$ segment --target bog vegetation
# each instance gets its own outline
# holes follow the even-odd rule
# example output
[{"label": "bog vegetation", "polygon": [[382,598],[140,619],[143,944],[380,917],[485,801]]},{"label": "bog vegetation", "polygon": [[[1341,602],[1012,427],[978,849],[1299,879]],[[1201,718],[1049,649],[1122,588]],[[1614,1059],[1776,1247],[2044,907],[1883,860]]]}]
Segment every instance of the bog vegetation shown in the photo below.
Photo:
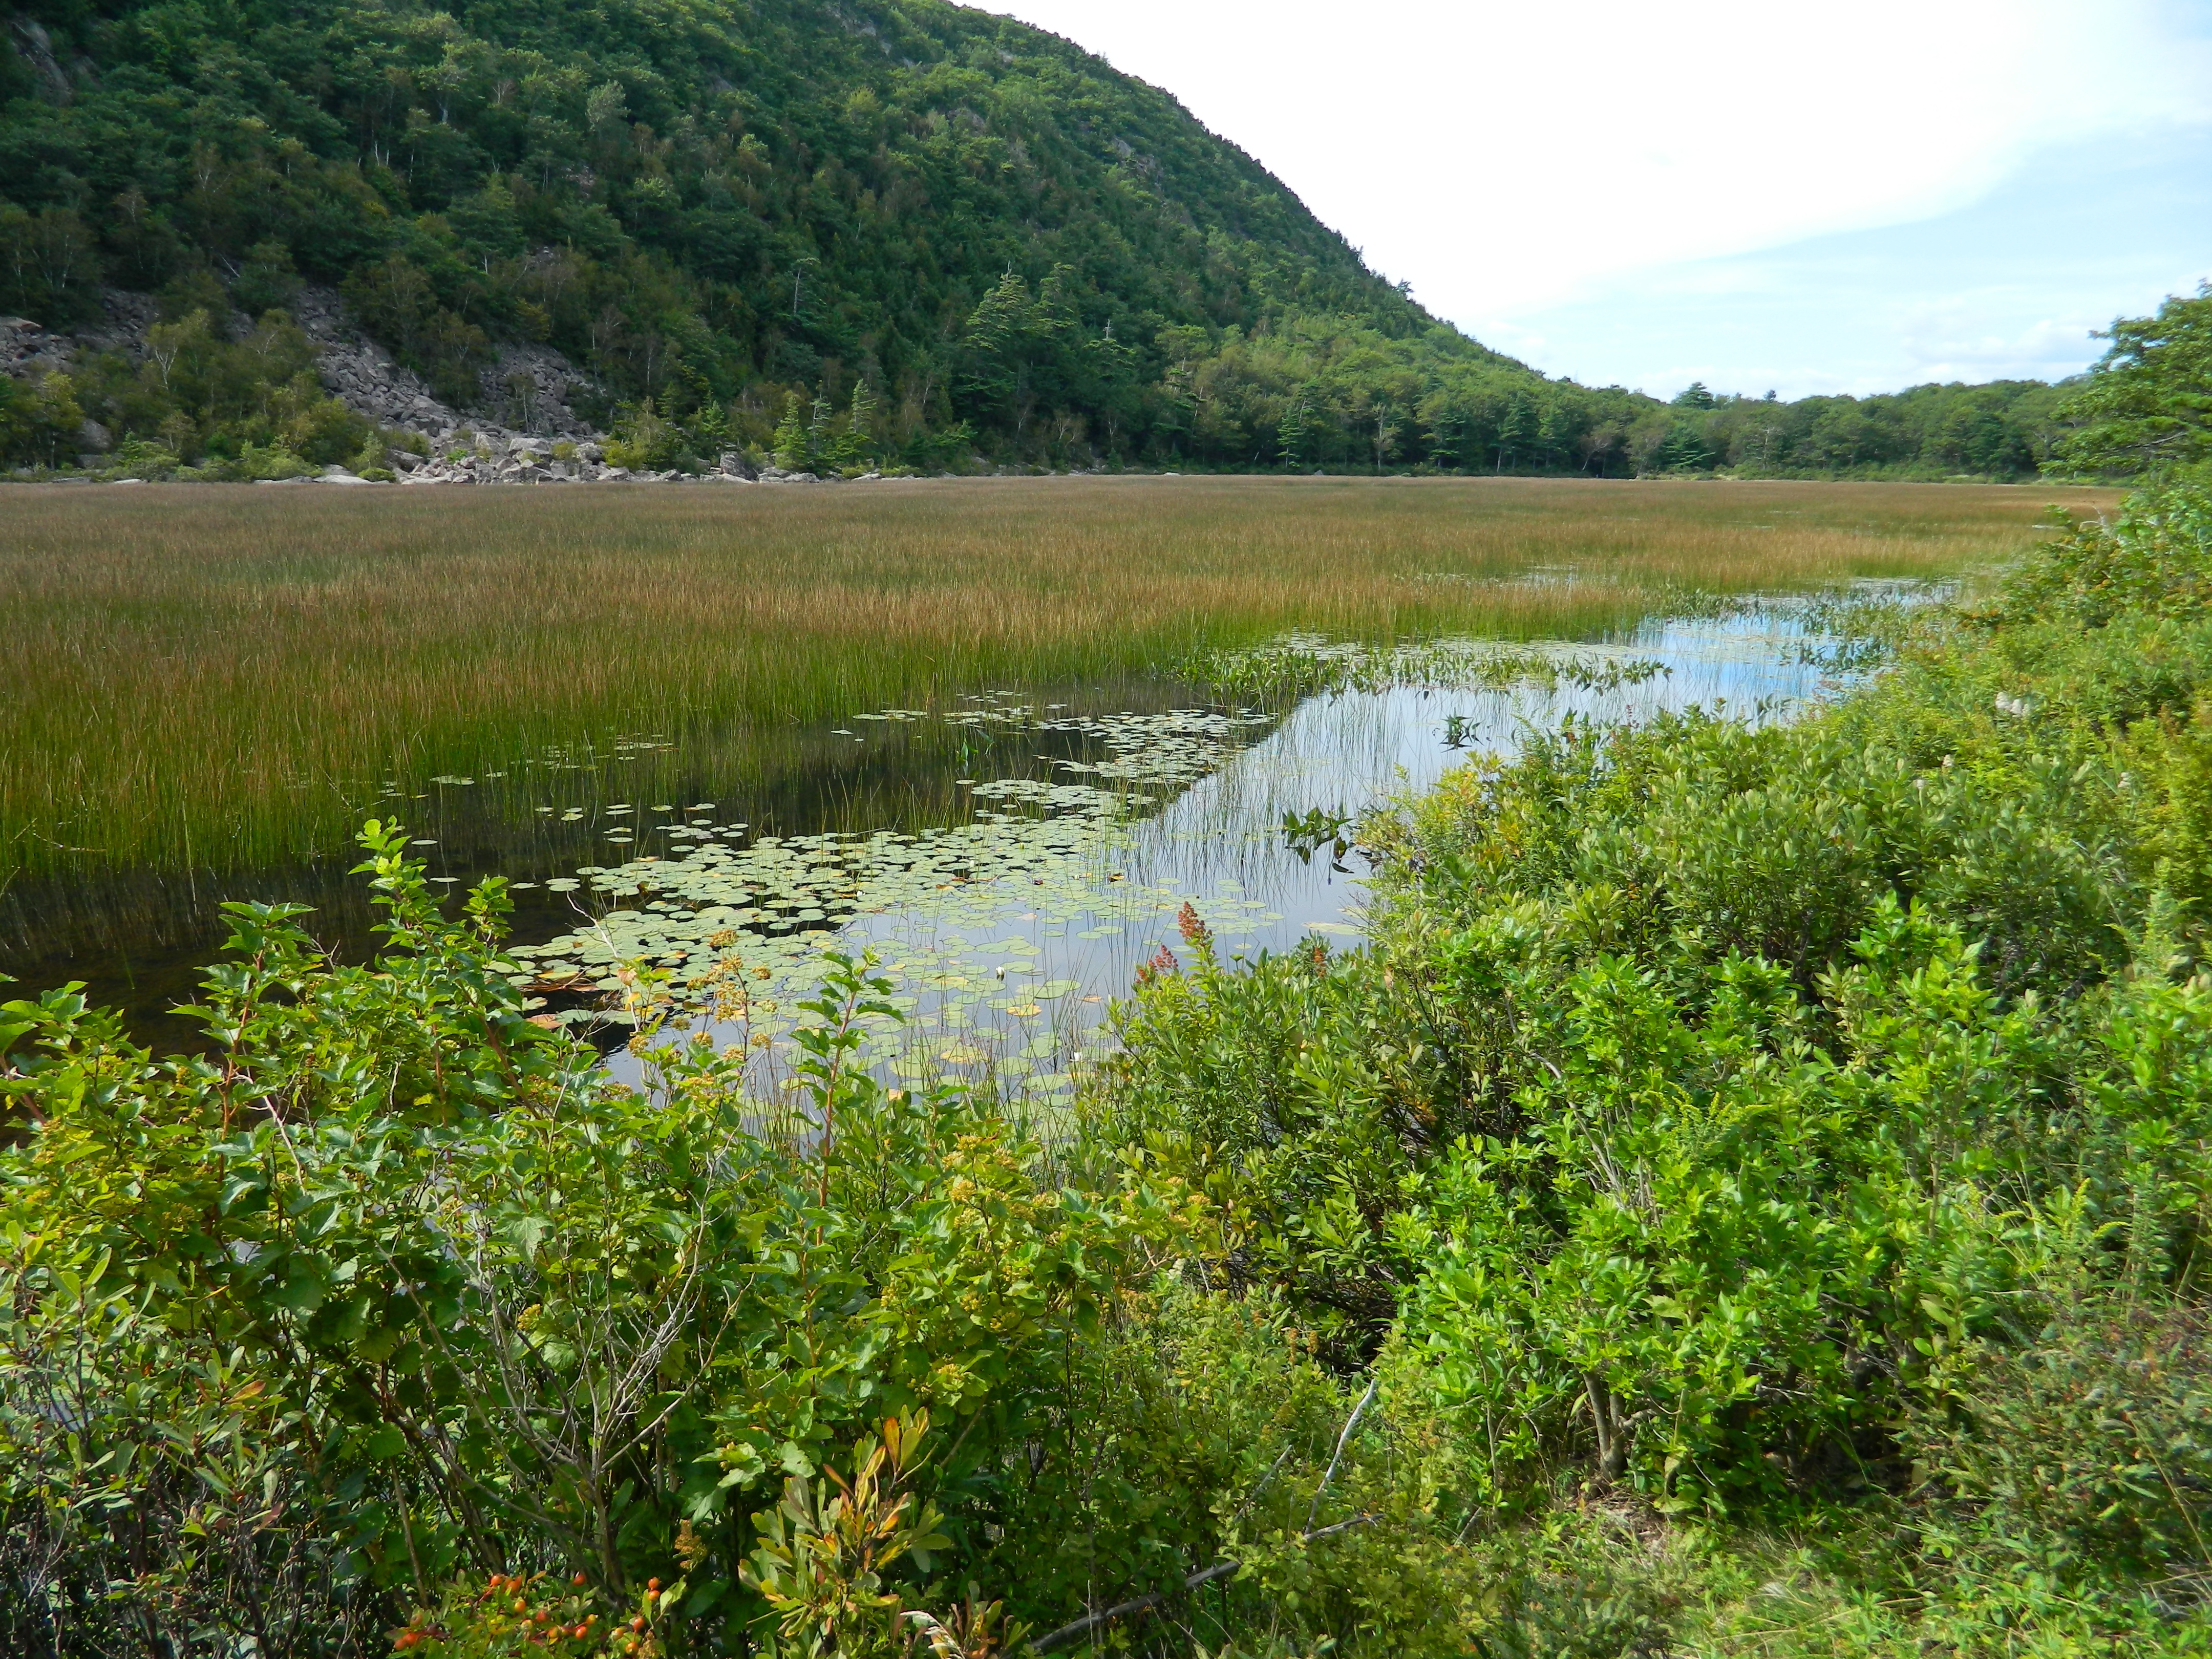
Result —
[{"label": "bog vegetation", "polygon": [[1171,100],[1049,34],[933,0],[870,7],[612,3],[583,15],[467,3],[431,14],[390,3],[203,6],[188,0],[34,0],[0,43],[0,307],[59,328],[101,319],[104,287],[155,295],[160,319],[142,351],[88,351],[69,373],[0,382],[0,464],[73,466],[88,417],[106,428],[125,471],[271,478],[338,461],[379,465],[388,441],[320,392],[289,313],[304,280],[341,289],[354,315],[451,403],[507,410],[494,360],[501,344],[550,343],[585,372],[578,407],[618,430],[636,464],[677,467],[740,447],[812,468],[1139,462],[1244,470],[1313,467],[1624,475],[1727,468],[1759,476],[2018,478],[2059,459],[2079,415],[2040,383],[1929,386],[1875,398],[1721,397],[1696,386],[1671,402],[1545,377],[1440,323],[1376,273],[1251,159],[1205,131]]},{"label": "bog vegetation", "polygon": [[16,620],[10,696],[0,720],[0,874],[239,866],[339,848],[389,777],[417,792],[434,775],[501,768],[546,744],[647,732],[714,754],[718,769],[773,765],[779,728],[995,684],[1054,685],[1172,665],[1193,652],[1305,627],[1376,638],[1464,629],[1509,637],[1587,636],[1701,592],[1810,587],[1859,576],[1924,577],[2028,544],[2037,503],[2015,493],[1767,486],[1754,493],[1534,483],[1037,479],[709,495],[702,489],[362,494],[175,490],[19,495],[0,555],[0,608]]},{"label": "bog vegetation", "polygon": [[2212,1373],[2202,1282],[2211,1180],[2212,493],[2171,477],[2110,518],[2076,519],[1977,595],[1889,627],[1887,673],[1797,725],[1760,727],[1691,714],[1628,728],[1569,724],[1370,817],[1359,830],[1380,871],[1368,943],[1228,963],[1194,910],[1135,984],[1074,1126],[1042,1143],[973,1091],[890,1090],[856,1057],[863,1026],[897,1017],[865,956],[836,960],[799,1033],[798,1085],[772,1107],[745,1091],[746,1055],[654,1023],[650,973],[634,975],[629,1081],[529,1014],[502,946],[503,884],[441,907],[390,823],[360,836],[386,931],[378,961],[332,963],[289,906],[243,903],[199,1004],[204,1050],[158,1057],[65,988],[0,1006],[9,1139],[0,1170],[0,1646],[22,1654],[1011,1655],[1097,1648],[1165,1656],[2202,1653],[2212,1641]]}]

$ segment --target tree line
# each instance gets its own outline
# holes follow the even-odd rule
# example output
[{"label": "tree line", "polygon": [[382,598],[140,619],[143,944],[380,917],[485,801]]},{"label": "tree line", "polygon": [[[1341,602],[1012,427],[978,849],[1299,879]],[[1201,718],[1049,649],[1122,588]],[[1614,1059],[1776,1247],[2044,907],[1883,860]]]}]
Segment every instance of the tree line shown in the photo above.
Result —
[{"label": "tree line", "polygon": [[[2065,392],[2027,382],[1923,387],[1875,398],[1716,397],[1696,386],[1671,402],[1545,377],[1428,316],[1258,167],[1166,98],[1049,35],[929,0],[848,9],[762,0],[740,11],[690,3],[526,15],[487,3],[424,15],[396,4],[205,7],[170,0],[107,7],[40,0],[0,53],[0,306],[57,328],[97,321],[106,286],[157,295],[162,324],[204,330],[198,356],[283,334],[302,281],[337,286],[365,327],[459,406],[497,401],[486,377],[501,342],[551,343],[584,371],[573,403],[664,465],[733,446],[845,467],[1149,465],[1619,476],[1718,470],[1782,477],[2023,477],[2051,461],[2068,428]],[[0,458],[19,465],[68,464],[86,417],[140,447],[134,459],[224,470],[345,459],[378,440],[319,406],[291,355],[258,364],[228,351],[223,374],[175,377],[137,358],[95,353],[62,384],[5,387]],[[817,440],[796,450],[777,435],[794,398]]]}]

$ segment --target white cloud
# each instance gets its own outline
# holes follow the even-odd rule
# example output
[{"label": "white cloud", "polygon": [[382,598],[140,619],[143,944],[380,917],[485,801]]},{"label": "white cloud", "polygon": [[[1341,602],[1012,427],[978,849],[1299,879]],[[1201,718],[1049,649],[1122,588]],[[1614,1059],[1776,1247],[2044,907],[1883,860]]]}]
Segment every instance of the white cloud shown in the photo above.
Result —
[{"label": "white cloud", "polygon": [[1175,94],[1210,126],[1257,156],[1382,270],[1443,315],[1482,325],[1511,349],[1510,319],[1616,283],[1628,273],[1779,246],[1807,236],[1909,222],[1965,204],[2017,170],[2033,152],[2092,137],[2203,119],[2212,106],[2202,0],[1861,0],[1850,8],[1778,4],[1775,0],[1582,0],[1574,5],[1393,0],[1357,8],[1297,0],[996,0],[992,8],[1061,33]]}]

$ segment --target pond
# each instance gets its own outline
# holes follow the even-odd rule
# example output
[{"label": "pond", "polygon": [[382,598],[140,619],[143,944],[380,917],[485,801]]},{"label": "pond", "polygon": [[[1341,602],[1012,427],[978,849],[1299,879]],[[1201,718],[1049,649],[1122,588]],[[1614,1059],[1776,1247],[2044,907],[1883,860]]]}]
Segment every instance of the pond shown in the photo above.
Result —
[{"label": "pond", "polygon": [[[1364,889],[1346,821],[1483,750],[1510,750],[1522,729],[1575,719],[1636,719],[1695,705],[1772,720],[1824,693],[1820,601],[1738,601],[1699,617],[1654,618],[1611,641],[1532,647],[1453,640],[1391,651],[1293,636],[1212,676],[1215,687],[1252,681],[1250,697],[1207,703],[1186,683],[982,689],[942,709],[856,709],[837,724],[791,735],[798,763],[763,777],[708,775],[652,732],[611,735],[383,796],[375,810],[410,824],[416,852],[449,892],[490,873],[514,883],[516,956],[536,1010],[601,1036],[620,1073],[624,1000],[749,1048],[767,1097],[791,1086],[792,1030],[832,951],[870,953],[903,1018],[866,1022],[870,1062],[907,1085],[966,1081],[1041,1108],[1063,1102],[1106,1041],[1105,1013],[1146,963],[1188,950],[1182,927],[1201,922],[1225,957],[1357,940]],[[373,944],[362,884],[337,860],[250,871],[22,884],[0,902],[0,967],[33,991],[75,978],[127,1014],[142,1038],[177,1047],[195,1032],[172,1015],[220,944],[224,898],[289,898],[314,905],[316,937],[349,957]]]}]

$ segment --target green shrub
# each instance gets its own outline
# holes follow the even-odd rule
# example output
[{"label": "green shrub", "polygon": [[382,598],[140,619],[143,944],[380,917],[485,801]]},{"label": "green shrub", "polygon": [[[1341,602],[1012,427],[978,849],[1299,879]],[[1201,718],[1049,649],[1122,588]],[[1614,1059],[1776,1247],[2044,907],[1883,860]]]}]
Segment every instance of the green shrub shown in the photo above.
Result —
[{"label": "green shrub", "polygon": [[685,453],[687,435],[682,428],[656,415],[652,399],[647,399],[634,410],[626,410],[617,417],[613,434],[604,448],[608,463],[635,471],[662,471],[676,466]]},{"label": "green shrub", "polygon": [[2019,1342],[2052,1305],[2101,1284],[2157,1293],[2192,1278],[2212,1180],[2212,985],[2186,977],[2203,937],[2198,730],[2212,636],[2199,594],[2212,562],[2201,498],[2185,493],[2135,505],[2117,526],[2083,526],[2022,570],[1981,611],[1929,619],[1889,676],[1828,715],[1763,731],[1701,716],[1532,737],[1511,761],[1480,761],[1362,835],[1382,869],[1374,945],[1224,969],[1188,922],[1187,962],[1161,963],[1121,1015],[1124,1045],[1094,1133],[1143,1145],[1218,1200],[1236,1227],[1231,1273],[1280,1287],[1352,1364],[1382,1343],[1395,1388],[1437,1411],[1474,1498],[1504,1510],[1547,1503],[1560,1478],[1632,1487],[1656,1507],[1744,1513],[1902,1486],[1894,1425],[1961,1386],[1972,1354]]},{"label": "green shrub", "polygon": [[[55,1587],[12,1610],[10,1643],[84,1605],[88,1632],[172,1617],[216,1631],[361,1629],[457,1573],[548,1559],[618,1597],[691,1551],[686,1617],[715,1625],[761,1616],[736,1572],[755,1539],[745,1495],[838,1458],[886,1412],[927,1407],[964,1420],[969,1431],[931,1475],[965,1535],[979,1535],[999,1503],[988,1473],[1121,1282],[1191,1225],[1173,1190],[1133,1181],[1083,1196],[1035,1182],[1036,1152],[964,1097],[890,1095],[848,1064],[853,1021],[888,1011],[860,968],[842,968],[800,1039],[823,1135],[764,1133],[735,1084],[745,1056],[640,1036],[643,1092],[606,1080],[592,1050],[532,1024],[496,946],[504,892],[488,883],[458,923],[441,916],[399,832],[370,826],[371,872],[388,910],[386,951],[372,967],[331,966],[283,906],[231,905],[235,961],[210,973],[204,1015],[221,1064],[160,1067],[67,990],[0,1012],[0,1098],[33,1133],[0,1156],[0,1443],[7,1571]],[[139,1591],[107,1593],[131,1559],[164,1564]],[[188,1542],[211,1516],[223,1518],[207,1548]]]},{"label": "green shrub", "polygon": [[2094,1298],[2062,1305],[2025,1346],[1990,1345],[1976,1351],[1972,1372],[1941,1409],[1916,1412],[1905,1431],[1907,1446],[1943,1495],[1949,1534],[1958,1546],[2022,1570],[2094,1582],[2118,1567],[2134,1576],[2171,1581],[2212,1580],[2212,1543],[2205,1532],[2212,1501],[2212,1346],[2203,1310],[2187,1304]]},{"label": "green shrub", "polygon": [[76,384],[70,375],[50,372],[32,383],[0,374],[0,461],[16,465],[59,467],[75,465],[84,411],[77,398]]}]

